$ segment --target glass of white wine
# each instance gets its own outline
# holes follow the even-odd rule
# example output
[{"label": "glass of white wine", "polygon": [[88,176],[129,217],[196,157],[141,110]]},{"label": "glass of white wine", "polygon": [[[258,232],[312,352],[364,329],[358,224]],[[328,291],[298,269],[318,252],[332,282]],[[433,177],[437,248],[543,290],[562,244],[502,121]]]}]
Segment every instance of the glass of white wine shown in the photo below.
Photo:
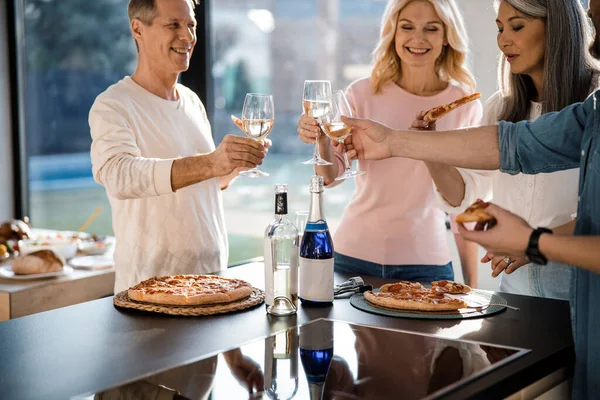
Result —
[{"label": "glass of white wine", "polygon": [[[274,107],[273,96],[269,94],[248,93],[245,98],[242,114],[242,125],[244,133],[251,139],[259,141],[265,139],[271,131],[274,125]],[[256,167],[249,170],[240,172],[239,175],[253,178],[270,176],[269,174],[260,170]]]},{"label": "glass of white wine", "polygon": [[366,171],[357,170],[353,170],[347,156],[346,149],[343,145],[344,141],[351,133],[352,128],[344,124],[341,120],[341,116],[352,117],[352,111],[345,95],[343,91],[339,90],[334,92],[329,112],[324,115],[320,121],[320,125],[321,129],[330,139],[338,141],[343,147],[343,152],[345,164],[345,172],[334,180],[342,180],[355,177],[364,174]]},{"label": "glass of white wine", "polygon": [[302,237],[308,220],[308,216],[309,212],[307,211],[297,211],[295,214],[295,224],[298,231],[298,246],[300,246],[302,241]]},{"label": "glass of white wine", "polygon": [[[304,113],[309,116],[316,119],[320,124],[320,118],[329,112],[331,104],[332,92],[330,81],[322,80],[306,80],[304,83],[303,106]],[[303,162],[303,164],[322,165],[332,165],[332,163],[321,158],[319,150],[319,142],[317,137],[313,156],[310,160]]]}]

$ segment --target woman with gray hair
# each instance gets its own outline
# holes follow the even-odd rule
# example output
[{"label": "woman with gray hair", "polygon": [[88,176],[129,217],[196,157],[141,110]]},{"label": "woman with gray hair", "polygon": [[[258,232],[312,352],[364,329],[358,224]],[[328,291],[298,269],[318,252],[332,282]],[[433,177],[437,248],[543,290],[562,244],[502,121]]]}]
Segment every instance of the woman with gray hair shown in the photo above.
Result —
[{"label": "woman with gray hair", "polygon": [[[502,54],[499,69],[500,90],[487,101],[484,108],[483,125],[495,125],[501,120],[514,122],[537,119],[543,113],[560,110],[570,104],[582,101],[597,88],[597,65],[588,52],[591,41],[591,29],[586,20],[584,9],[578,0],[496,0],[498,34],[497,41]],[[535,175],[511,175],[495,171],[490,173],[438,165],[437,174],[433,178],[438,190],[435,191],[446,212],[455,213],[465,209],[478,198],[488,199],[493,196],[494,203],[522,217],[532,226],[548,226],[559,232],[573,231],[578,199],[577,201],[579,169]],[[572,267],[554,262],[544,266],[531,263],[526,259],[512,259],[504,255],[487,253],[481,262],[491,262],[494,277],[505,271],[501,276],[500,291],[568,300]],[[431,130],[419,115],[412,127]]]}]

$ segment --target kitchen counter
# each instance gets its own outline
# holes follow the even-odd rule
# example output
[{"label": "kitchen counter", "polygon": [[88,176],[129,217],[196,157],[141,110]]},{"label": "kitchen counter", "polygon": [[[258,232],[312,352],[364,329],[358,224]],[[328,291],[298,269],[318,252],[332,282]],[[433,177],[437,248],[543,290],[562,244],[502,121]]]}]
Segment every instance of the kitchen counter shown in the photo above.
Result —
[{"label": "kitchen counter", "polygon": [[74,269],[71,274],[54,278],[21,280],[9,279],[0,276],[0,321],[11,319],[93,300],[112,295],[114,288],[115,275],[114,268],[98,270],[82,270]]},{"label": "kitchen counter", "polygon": [[[351,306],[347,298],[336,299],[333,306],[318,308],[300,307],[296,316],[276,318],[266,315],[264,305],[236,313],[202,317],[179,317],[115,308],[110,297],[0,323],[0,399],[50,399],[67,398],[83,393],[93,393],[217,354],[281,330],[321,318],[427,334],[450,339],[462,339],[532,350],[525,355],[475,380],[444,397],[450,399],[483,398],[504,398],[549,376],[559,376],[558,382],[571,375],[574,356],[568,302],[501,293],[510,305],[519,307],[520,311],[506,310],[485,318],[458,320],[422,320],[394,318],[366,313]],[[264,288],[262,263],[256,262],[224,270],[223,276],[245,279],[257,287]],[[365,281],[377,287],[390,280],[366,277]],[[350,276],[336,274],[336,283],[345,280]]]}]

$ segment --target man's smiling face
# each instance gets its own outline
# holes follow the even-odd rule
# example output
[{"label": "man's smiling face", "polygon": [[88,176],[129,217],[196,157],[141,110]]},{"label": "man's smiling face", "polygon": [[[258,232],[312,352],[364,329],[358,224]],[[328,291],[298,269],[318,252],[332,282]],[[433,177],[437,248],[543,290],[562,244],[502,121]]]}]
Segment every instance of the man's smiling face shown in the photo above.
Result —
[{"label": "man's smiling face", "polygon": [[188,70],[192,53],[197,40],[196,33],[196,23],[194,9],[189,0],[156,0],[156,15],[150,25],[145,25],[139,21],[137,28],[141,34],[138,40],[141,57],[149,61],[152,69],[167,73],[179,73]]}]

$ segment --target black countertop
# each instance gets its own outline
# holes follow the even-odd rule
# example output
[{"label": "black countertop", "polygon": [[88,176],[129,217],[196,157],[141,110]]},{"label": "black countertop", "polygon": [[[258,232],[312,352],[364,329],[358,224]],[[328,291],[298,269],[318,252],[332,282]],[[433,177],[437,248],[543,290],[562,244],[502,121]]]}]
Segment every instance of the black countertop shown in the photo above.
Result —
[{"label": "black countertop", "polygon": [[[505,397],[564,367],[570,372],[574,361],[574,354],[568,302],[502,293],[509,305],[519,307],[520,311],[507,310],[489,317],[463,320],[421,320],[392,318],[366,313],[352,307],[347,299],[336,299],[333,306],[322,308],[300,308],[296,316],[276,318],[266,315],[264,305],[236,313],[202,317],[180,317],[114,308],[111,297],[20,318],[0,323],[0,399],[52,399],[67,398],[83,393],[92,393],[189,363],[268,335],[274,332],[319,318],[324,318],[428,334],[451,339],[463,339],[532,350],[528,354],[484,376],[445,397],[449,399]],[[260,288],[264,287],[262,263],[254,263],[225,270],[222,275],[244,279]],[[377,287],[390,280],[366,277],[365,281]],[[344,281],[348,276],[336,275],[336,281]]]}]

